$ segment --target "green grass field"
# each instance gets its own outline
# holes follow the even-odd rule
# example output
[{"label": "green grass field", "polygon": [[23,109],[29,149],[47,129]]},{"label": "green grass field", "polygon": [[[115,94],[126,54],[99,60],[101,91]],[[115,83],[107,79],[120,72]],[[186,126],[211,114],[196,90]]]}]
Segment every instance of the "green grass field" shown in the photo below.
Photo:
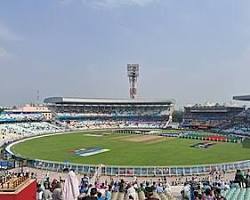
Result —
[{"label": "green grass field", "polygon": [[[126,141],[129,140],[140,137],[137,135],[111,134],[98,137],[88,136],[86,132],[82,133],[76,133],[57,135],[34,139],[20,143],[11,148],[14,152],[26,157],[34,159],[38,159],[58,161],[62,162],[67,161],[75,163],[90,164],[120,165],[147,166],[163,166],[188,165],[230,162],[250,159],[250,148],[243,148],[242,144],[228,143],[218,143],[207,149],[192,148],[191,145],[203,142],[199,140],[194,140],[174,138],[163,138],[159,141]],[[75,155],[74,150],[90,147],[99,147],[109,149],[111,151],[87,157],[82,157]]]}]

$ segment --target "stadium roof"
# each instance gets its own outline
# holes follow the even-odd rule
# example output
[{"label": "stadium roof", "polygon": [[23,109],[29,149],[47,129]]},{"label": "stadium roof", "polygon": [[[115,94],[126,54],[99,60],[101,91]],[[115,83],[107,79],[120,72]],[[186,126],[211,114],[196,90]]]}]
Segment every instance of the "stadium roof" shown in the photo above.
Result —
[{"label": "stadium roof", "polygon": [[175,102],[175,100],[171,99],[170,100],[158,99],[109,99],[103,98],[105,99],[97,98],[92,98],[94,99],[87,98],[83,98],[65,97],[49,97],[44,100],[44,103],[51,104],[81,104],[85,103],[96,104],[119,104],[145,104],[143,103],[150,104],[154,104],[152,103],[161,104],[174,104]]},{"label": "stadium roof", "polygon": [[184,107],[186,108],[221,108],[223,107],[228,108],[232,107],[230,108],[238,108],[236,107],[242,108],[242,106],[232,102],[227,102],[229,103],[218,104],[220,103],[210,103],[200,104],[196,104],[192,105],[190,104],[186,106]]},{"label": "stadium roof", "polygon": [[243,95],[241,96],[234,96],[233,99],[235,100],[246,101],[250,101],[250,95]]}]

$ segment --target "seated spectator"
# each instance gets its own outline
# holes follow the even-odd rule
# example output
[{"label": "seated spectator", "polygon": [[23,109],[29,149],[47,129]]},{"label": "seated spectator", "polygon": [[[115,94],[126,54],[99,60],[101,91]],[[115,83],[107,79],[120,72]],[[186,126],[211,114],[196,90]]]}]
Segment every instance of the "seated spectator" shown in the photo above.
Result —
[{"label": "seated spectator", "polygon": [[164,190],[163,187],[162,183],[159,183],[156,187],[156,192],[159,193],[163,193]]},{"label": "seated spectator", "polygon": [[243,174],[241,170],[237,170],[235,175],[235,179],[234,182],[239,184],[240,187],[243,187],[244,179],[244,178]]},{"label": "seated spectator", "polygon": [[110,184],[108,187],[108,190],[106,190],[105,195],[105,200],[111,200],[111,195],[112,197],[111,191],[112,187]]},{"label": "seated spectator", "polygon": [[130,200],[134,200],[133,196],[130,195],[128,199]]},{"label": "seated spectator", "polygon": [[191,191],[190,185],[188,183],[184,183],[184,187],[182,191],[182,195],[183,199],[188,200],[190,199],[191,195],[190,193]]},{"label": "seated spectator", "polygon": [[38,183],[37,188],[37,200],[43,200],[43,192],[44,192],[40,183],[39,185]]},{"label": "seated spectator", "polygon": [[148,189],[146,193],[146,200],[160,200],[157,198],[153,197],[153,188],[152,187],[148,188]]},{"label": "seated spectator", "polygon": [[106,190],[105,189],[105,185],[103,182],[100,186],[98,191],[99,191],[100,194],[101,192],[101,196],[104,197],[105,195]]},{"label": "seated spectator", "polygon": [[250,175],[247,174],[245,180],[246,188],[249,188],[250,186]]},{"label": "seated spectator", "polygon": [[214,190],[208,189],[207,188],[203,194],[202,199],[205,200],[214,200],[215,198],[213,191]]},{"label": "seated spectator", "polygon": [[104,200],[101,193],[99,191],[97,195],[97,200]]},{"label": "seated spectator", "polygon": [[202,195],[201,194],[200,195],[198,191],[194,191],[194,200],[201,200],[202,199]]},{"label": "seated spectator", "polygon": [[123,179],[119,182],[118,187],[119,185],[119,192],[125,192],[125,185],[126,185]]},{"label": "seated spectator", "polygon": [[145,193],[147,193],[153,189],[149,186],[149,182],[146,182],[146,186],[144,190]]},{"label": "seated spectator", "polygon": [[92,188],[90,192],[90,195],[87,196],[80,199],[78,200],[97,200],[96,193],[97,195],[97,189],[96,188]]},{"label": "seated spectator", "polygon": [[53,190],[52,197],[53,200],[63,200],[62,192],[61,185],[59,182],[57,182],[54,187],[56,189]]},{"label": "seated spectator", "polygon": [[132,196],[134,200],[136,197],[136,192],[134,188],[131,184],[128,184],[127,189],[127,194],[128,196]]},{"label": "seated spectator", "polygon": [[46,182],[44,185],[45,190],[44,191],[42,197],[43,200],[51,200],[52,198],[52,194],[49,187],[49,184]]}]

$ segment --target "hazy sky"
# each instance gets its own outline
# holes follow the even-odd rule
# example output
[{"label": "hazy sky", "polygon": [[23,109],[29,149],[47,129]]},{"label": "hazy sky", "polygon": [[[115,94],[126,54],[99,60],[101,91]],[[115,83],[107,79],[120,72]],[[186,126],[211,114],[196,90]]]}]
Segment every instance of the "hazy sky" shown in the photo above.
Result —
[{"label": "hazy sky", "polygon": [[245,0],[0,0],[0,105],[18,104],[35,101],[38,89],[41,99],[50,96],[112,97],[119,98],[128,97],[128,83],[126,68],[126,63],[137,63],[141,65],[139,81],[139,96],[146,98],[174,98],[180,106],[191,103],[218,102],[227,102],[231,100],[233,95],[250,93],[250,0]]}]

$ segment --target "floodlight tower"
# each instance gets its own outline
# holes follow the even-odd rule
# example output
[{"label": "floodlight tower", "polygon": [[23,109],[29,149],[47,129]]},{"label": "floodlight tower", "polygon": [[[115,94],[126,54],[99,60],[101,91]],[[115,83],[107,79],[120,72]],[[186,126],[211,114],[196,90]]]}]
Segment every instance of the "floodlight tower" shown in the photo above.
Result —
[{"label": "floodlight tower", "polygon": [[129,91],[130,97],[131,99],[135,99],[135,98],[137,94],[137,79],[139,75],[139,64],[127,64],[127,70],[129,81],[130,86]]}]

